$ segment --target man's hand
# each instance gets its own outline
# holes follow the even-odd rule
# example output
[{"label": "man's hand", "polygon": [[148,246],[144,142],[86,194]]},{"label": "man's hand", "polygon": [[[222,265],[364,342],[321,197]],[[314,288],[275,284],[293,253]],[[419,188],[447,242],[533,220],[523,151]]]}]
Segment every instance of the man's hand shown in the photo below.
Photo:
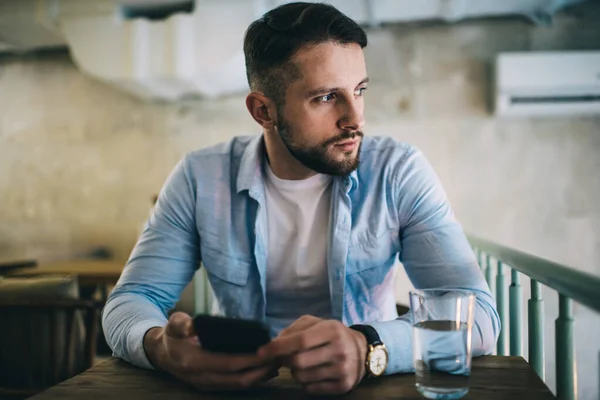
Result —
[{"label": "man's hand", "polygon": [[165,371],[201,390],[226,390],[245,389],[268,380],[277,376],[277,368],[274,363],[266,362],[255,355],[225,355],[208,352],[203,350],[193,330],[191,316],[180,312],[172,314],[165,328],[151,328],[144,337],[144,347],[151,363],[157,368]]},{"label": "man's hand", "polygon": [[290,368],[293,376],[298,382],[302,384],[307,392],[315,394],[342,394],[351,390],[361,381],[365,374],[365,361],[367,349],[367,342],[364,335],[347,327],[337,320],[326,320],[310,316],[303,316],[281,332],[279,336],[259,350],[258,355],[267,362],[279,360],[281,364]]}]

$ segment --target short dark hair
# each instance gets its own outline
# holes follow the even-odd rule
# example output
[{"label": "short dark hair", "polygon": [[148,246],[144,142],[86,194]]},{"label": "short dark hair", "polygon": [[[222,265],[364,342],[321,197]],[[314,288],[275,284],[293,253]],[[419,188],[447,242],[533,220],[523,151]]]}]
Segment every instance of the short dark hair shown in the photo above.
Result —
[{"label": "short dark hair", "polygon": [[280,6],[268,12],[261,18],[252,23],[247,30],[244,41],[244,50],[248,82],[252,90],[259,90],[280,105],[285,102],[285,91],[289,83],[300,78],[300,73],[291,60],[297,52],[309,46],[331,41],[341,44],[358,44],[363,48],[367,46],[367,37],[365,31],[354,21],[331,5],[319,3],[296,2]]}]

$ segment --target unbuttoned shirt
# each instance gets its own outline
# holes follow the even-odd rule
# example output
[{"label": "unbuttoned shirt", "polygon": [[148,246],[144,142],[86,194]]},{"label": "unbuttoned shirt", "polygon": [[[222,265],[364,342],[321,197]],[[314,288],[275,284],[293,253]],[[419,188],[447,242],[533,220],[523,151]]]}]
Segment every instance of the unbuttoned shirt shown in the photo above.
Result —
[{"label": "unbuttoned shirt", "polygon": [[[493,352],[500,329],[500,321],[493,298],[461,226],[456,219],[438,177],[422,153],[414,147],[387,137],[365,137],[361,146],[359,167],[347,176],[333,178],[326,258],[331,305],[331,317],[347,325],[368,324],[374,327],[388,350],[389,360],[385,374],[414,371],[412,354],[413,336],[410,315],[397,316],[394,275],[394,267],[401,262],[415,289],[433,288],[469,290],[477,295],[472,334],[472,355],[476,356]],[[143,347],[143,337],[150,328],[166,325],[168,312],[174,305],[200,265],[205,268],[221,312],[225,316],[266,321],[267,257],[269,253],[265,197],[265,152],[263,135],[237,137],[228,142],[189,153],[178,163],[161,190],[155,208],[134,248],[117,284],[107,300],[102,317],[104,333],[114,355],[140,367],[152,368]],[[276,336],[282,327],[272,328],[272,335]]]}]

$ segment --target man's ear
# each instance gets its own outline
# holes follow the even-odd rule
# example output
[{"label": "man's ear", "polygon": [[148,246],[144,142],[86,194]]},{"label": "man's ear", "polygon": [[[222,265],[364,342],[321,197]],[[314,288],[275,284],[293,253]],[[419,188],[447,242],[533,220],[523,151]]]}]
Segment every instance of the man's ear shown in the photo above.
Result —
[{"label": "man's ear", "polygon": [[267,97],[262,93],[253,91],[246,96],[246,106],[253,119],[265,129],[269,130],[274,128],[277,122],[276,119],[276,108],[272,100]]}]

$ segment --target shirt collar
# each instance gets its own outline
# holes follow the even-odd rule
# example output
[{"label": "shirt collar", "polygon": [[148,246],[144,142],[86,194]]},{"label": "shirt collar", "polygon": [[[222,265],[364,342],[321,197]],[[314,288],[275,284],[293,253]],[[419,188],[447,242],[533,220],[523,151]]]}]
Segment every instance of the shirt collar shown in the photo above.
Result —
[{"label": "shirt collar", "polygon": [[237,193],[247,190],[253,194],[259,187],[263,186],[262,163],[265,157],[265,148],[263,135],[259,135],[251,140],[244,151],[241,158],[236,187]]},{"label": "shirt collar", "polygon": [[[252,139],[244,151],[241,159],[236,186],[237,194],[247,189],[254,198],[258,195],[264,186],[264,181],[262,167],[265,157],[265,147],[263,134]],[[345,177],[338,177],[344,185],[347,194],[353,189],[357,189],[359,180],[357,170],[355,170]]]},{"label": "shirt collar", "polygon": [[344,179],[344,183],[346,187],[346,193],[348,193],[352,190],[358,188],[358,181],[359,183],[357,170],[353,170],[348,176],[343,178]]}]

